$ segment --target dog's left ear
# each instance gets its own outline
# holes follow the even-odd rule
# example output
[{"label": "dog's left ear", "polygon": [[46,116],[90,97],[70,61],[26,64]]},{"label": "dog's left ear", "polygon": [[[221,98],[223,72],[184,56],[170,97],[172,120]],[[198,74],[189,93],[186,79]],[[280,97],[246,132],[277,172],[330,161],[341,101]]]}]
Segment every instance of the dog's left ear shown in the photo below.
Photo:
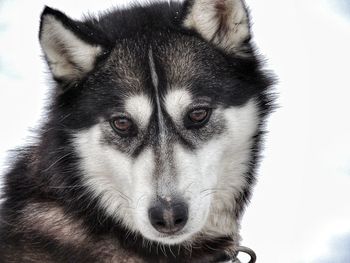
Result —
[{"label": "dog's left ear", "polygon": [[82,22],[73,20],[60,11],[47,7],[46,7],[41,16],[41,22],[39,36],[41,46],[53,76],[55,80],[71,82],[79,80],[87,73],[92,70],[98,56],[101,55],[102,51],[101,39],[103,39],[103,35],[98,30],[94,30]]},{"label": "dog's left ear", "polygon": [[243,0],[187,0],[185,3],[185,10],[184,25],[186,28],[195,30],[206,40],[211,42],[226,52],[231,53],[240,53],[244,52],[247,42],[249,42],[251,36],[250,31],[249,18],[248,13]]}]

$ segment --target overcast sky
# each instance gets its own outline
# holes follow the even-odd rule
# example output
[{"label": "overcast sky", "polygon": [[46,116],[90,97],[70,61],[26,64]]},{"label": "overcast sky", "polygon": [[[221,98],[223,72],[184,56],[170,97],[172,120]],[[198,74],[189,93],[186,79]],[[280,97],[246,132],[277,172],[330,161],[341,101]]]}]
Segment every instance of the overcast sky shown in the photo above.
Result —
[{"label": "overcast sky", "polygon": [[[280,94],[278,102],[280,107],[271,117],[268,127],[269,132],[265,146],[264,157],[259,173],[259,178],[252,201],[245,214],[242,228],[243,244],[252,247],[257,253],[261,263],[341,263],[350,262],[350,211],[349,207],[350,195],[350,105],[349,100],[350,48],[350,6],[348,1],[319,0],[246,0],[252,11],[254,39],[260,51],[268,59],[267,68],[273,70],[280,80],[275,90]],[[30,129],[37,127],[42,114],[48,85],[47,69],[42,59],[37,38],[40,12],[45,4],[60,9],[75,18],[80,18],[83,13],[100,11],[117,4],[124,4],[130,1],[82,1],[40,1],[0,0],[0,170],[4,171],[7,151],[25,143],[31,135]]]}]

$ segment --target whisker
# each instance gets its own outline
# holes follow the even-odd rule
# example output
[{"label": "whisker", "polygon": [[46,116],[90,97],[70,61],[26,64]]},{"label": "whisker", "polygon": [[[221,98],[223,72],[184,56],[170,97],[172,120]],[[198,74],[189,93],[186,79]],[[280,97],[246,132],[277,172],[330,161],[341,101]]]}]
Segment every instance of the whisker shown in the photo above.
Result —
[{"label": "whisker", "polygon": [[43,170],[43,172],[47,172],[48,171],[54,166],[65,158],[68,157],[68,156],[74,154],[70,152],[60,157],[47,168]]}]

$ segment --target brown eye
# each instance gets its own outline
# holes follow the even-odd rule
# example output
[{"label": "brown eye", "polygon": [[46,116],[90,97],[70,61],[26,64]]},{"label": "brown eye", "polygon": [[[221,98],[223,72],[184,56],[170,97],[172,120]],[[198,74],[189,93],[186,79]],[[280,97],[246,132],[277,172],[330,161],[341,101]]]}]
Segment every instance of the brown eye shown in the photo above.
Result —
[{"label": "brown eye", "polygon": [[133,122],[129,119],[125,117],[117,117],[110,121],[112,127],[118,134],[123,135],[127,135],[130,131],[133,125]]},{"label": "brown eye", "polygon": [[199,123],[205,120],[208,115],[208,111],[205,109],[199,109],[197,110],[193,110],[193,111],[189,113],[189,118],[192,122],[197,123]]},{"label": "brown eye", "polygon": [[211,109],[207,108],[198,108],[200,109],[195,109],[191,111],[187,114],[187,117],[184,122],[186,128],[190,129],[195,128],[200,128],[204,126],[209,120],[211,113]]}]

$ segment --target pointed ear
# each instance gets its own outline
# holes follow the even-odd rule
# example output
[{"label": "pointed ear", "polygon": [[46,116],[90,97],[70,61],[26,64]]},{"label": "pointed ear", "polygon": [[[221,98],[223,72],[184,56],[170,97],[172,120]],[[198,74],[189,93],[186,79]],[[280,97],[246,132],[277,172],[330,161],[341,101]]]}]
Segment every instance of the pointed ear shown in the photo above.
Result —
[{"label": "pointed ear", "polygon": [[248,13],[243,0],[187,0],[185,7],[186,8],[185,13],[184,25],[186,28],[195,30],[205,39],[227,52],[232,53],[244,53],[251,36],[250,31],[249,18]]},{"label": "pointed ear", "polygon": [[100,44],[94,42],[89,36],[92,32],[90,28],[83,23],[72,20],[60,11],[45,7],[45,8],[41,16],[41,21],[39,37],[41,46],[50,69],[53,75],[54,79],[62,81],[70,81],[79,79],[92,69],[96,61],[97,56],[101,55],[102,49]]}]

